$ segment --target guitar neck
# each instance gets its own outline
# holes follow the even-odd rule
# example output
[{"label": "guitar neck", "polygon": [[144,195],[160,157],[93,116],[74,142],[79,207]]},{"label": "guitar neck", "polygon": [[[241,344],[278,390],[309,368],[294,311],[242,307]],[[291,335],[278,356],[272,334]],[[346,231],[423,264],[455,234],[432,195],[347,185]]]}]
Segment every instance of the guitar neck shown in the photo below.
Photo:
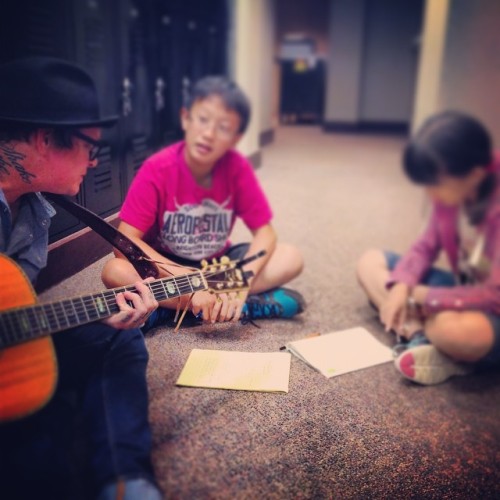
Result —
[{"label": "guitar neck", "polygon": [[[94,294],[42,304],[36,304],[32,306],[16,308],[4,311],[0,315],[0,349],[25,342],[84,324],[103,319],[120,311],[116,301],[117,294],[127,291],[136,292],[135,286],[128,286],[111,289]],[[185,275],[161,279],[146,283],[156,300],[160,301],[173,298],[207,289],[207,284],[201,272],[195,272]]]}]

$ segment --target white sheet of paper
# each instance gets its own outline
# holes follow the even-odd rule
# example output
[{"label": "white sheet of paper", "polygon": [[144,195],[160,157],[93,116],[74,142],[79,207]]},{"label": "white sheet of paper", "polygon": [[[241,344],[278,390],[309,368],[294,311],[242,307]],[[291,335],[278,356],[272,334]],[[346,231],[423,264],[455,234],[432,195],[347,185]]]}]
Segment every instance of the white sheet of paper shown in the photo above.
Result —
[{"label": "white sheet of paper", "polygon": [[287,349],[312,367],[316,369],[328,378],[387,362],[392,361],[392,350],[378,341],[372,334],[362,327],[355,328],[339,331],[287,343]]},{"label": "white sheet of paper", "polygon": [[263,353],[193,349],[176,383],[178,385],[184,386],[271,392],[288,392],[290,365],[290,353]]}]

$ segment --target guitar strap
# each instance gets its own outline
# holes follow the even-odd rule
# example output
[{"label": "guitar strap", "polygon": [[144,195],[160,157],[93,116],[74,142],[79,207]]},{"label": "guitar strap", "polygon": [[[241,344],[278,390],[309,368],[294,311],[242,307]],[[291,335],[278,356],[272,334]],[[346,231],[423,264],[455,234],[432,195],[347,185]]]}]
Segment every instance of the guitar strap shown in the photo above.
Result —
[{"label": "guitar strap", "polygon": [[114,247],[124,254],[134,267],[143,280],[149,277],[157,278],[161,275],[156,265],[143,251],[139,246],[118,230],[99,216],[86,208],[74,202],[65,196],[49,193],[43,193],[45,197],[51,200],[89,226],[97,233],[105,239]]}]

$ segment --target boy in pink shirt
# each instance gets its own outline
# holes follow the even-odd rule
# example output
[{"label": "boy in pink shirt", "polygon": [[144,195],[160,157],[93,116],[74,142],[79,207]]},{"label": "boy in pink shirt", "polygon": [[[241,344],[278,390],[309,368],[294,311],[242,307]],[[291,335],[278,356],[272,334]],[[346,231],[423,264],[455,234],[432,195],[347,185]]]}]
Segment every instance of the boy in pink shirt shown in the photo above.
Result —
[{"label": "boy in pink shirt", "polygon": [[[247,127],[250,116],[250,105],[246,97],[236,84],[221,77],[206,77],[195,84],[189,100],[181,111],[181,121],[185,136],[184,140],[161,150],[146,160],[131,185],[120,214],[121,221],[119,229],[137,243],[155,261],[163,263],[161,267],[162,276],[185,274],[190,271],[185,267],[199,267],[201,259],[209,260],[226,255],[232,260],[255,254],[262,250],[266,251],[265,256],[246,265],[245,270],[253,271],[250,292],[229,293],[216,296],[208,292],[195,292],[189,305],[192,314],[210,322],[269,317],[290,317],[302,311],[304,306],[302,297],[297,292],[280,287],[298,275],[303,267],[302,256],[296,248],[285,244],[278,244],[275,232],[271,225],[272,213],[271,208],[249,162],[234,149]],[[138,280],[138,275],[130,263],[117,252],[117,258],[107,261],[101,278],[108,287],[125,285]],[[151,315],[144,329],[171,322],[179,299],[163,301],[157,313]],[[229,238],[237,217],[241,218],[253,235],[251,243],[232,246]],[[182,297],[180,306],[185,307],[189,297]]]}]

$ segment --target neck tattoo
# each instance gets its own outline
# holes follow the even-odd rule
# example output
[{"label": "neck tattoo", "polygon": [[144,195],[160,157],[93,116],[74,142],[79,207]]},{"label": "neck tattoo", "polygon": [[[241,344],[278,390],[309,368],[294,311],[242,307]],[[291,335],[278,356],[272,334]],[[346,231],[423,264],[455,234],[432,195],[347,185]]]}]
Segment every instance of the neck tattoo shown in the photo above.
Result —
[{"label": "neck tattoo", "polygon": [[19,175],[24,183],[31,184],[31,179],[37,176],[29,172],[28,172],[21,162],[26,158],[25,154],[16,151],[11,147],[5,144],[0,144],[0,174],[10,175],[10,169],[13,168]]}]

